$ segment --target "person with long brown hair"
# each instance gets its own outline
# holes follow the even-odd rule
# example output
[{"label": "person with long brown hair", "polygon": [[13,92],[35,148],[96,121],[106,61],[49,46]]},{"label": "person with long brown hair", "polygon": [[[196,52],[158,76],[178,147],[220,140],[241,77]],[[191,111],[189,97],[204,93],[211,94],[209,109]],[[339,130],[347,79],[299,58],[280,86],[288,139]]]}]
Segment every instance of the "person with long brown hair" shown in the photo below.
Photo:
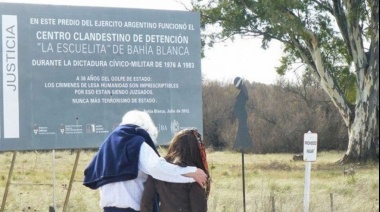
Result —
[{"label": "person with long brown hair", "polygon": [[193,129],[185,129],[176,133],[169,145],[167,154],[164,158],[170,163],[180,166],[194,166],[203,170],[208,176],[208,182],[205,187],[202,188],[198,183],[170,183],[158,180],[151,177],[146,181],[141,203],[141,212],[152,212],[153,203],[156,201],[156,193],[159,197],[160,206],[160,211],[165,212],[203,212],[207,211],[207,201],[210,191],[210,176],[208,170],[208,166],[204,144],[200,135],[196,129],[192,128]]},{"label": "person with long brown hair", "polygon": [[[84,176],[83,185],[91,189],[99,189],[100,193],[100,205],[104,212],[136,212],[140,211],[141,198],[144,188],[144,184],[149,175],[164,181],[180,183],[190,183],[195,182],[203,186],[207,184],[208,175],[202,169],[192,166],[181,167],[168,162],[160,156],[156,148],[156,139],[158,135],[158,131],[150,115],[146,111],[132,110],[124,115],[121,123],[104,141],[90,163],[84,171]],[[158,202],[154,203],[154,209],[149,212],[153,212],[158,210]]]}]

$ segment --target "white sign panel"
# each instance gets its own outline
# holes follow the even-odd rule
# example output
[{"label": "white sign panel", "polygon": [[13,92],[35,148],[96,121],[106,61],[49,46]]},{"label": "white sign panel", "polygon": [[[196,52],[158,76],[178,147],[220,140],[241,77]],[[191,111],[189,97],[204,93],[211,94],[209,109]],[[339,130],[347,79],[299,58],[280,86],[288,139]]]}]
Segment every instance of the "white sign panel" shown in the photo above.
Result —
[{"label": "white sign panel", "polygon": [[18,73],[18,42],[17,34],[18,36],[17,23],[17,16],[11,15],[2,15],[1,20],[2,18],[2,56],[3,62],[2,66],[3,74],[3,100],[4,104],[3,109],[4,131],[4,138],[19,138],[19,110]]},{"label": "white sign panel", "polygon": [[309,132],[304,134],[304,145],[303,158],[305,162],[311,162],[316,161],[318,137],[316,133],[311,133],[309,130]]}]

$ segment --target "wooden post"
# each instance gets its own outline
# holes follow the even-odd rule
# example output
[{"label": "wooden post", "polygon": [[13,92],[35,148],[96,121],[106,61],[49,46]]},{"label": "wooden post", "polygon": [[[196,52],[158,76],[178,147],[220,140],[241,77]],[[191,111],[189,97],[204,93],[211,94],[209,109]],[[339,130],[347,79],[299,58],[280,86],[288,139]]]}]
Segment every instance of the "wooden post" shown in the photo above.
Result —
[{"label": "wooden post", "polygon": [[333,200],[333,193],[330,193],[330,202],[331,212],[335,211],[334,210],[333,205],[334,207]]},{"label": "wooden post", "polygon": [[272,212],[275,212],[275,200],[273,192],[271,192],[271,196],[270,196],[272,207]]},{"label": "wooden post", "polygon": [[73,168],[69,184],[68,189],[62,211],[65,212],[66,212],[68,204],[71,191],[73,182],[74,180],[75,174],[77,167],[79,159],[80,154],[80,150],[77,150],[77,152]]},{"label": "wooden post", "polygon": [[13,154],[10,170],[8,175],[6,187],[5,189],[3,198],[2,203],[0,210],[0,212],[4,212],[6,201],[9,189],[10,186],[13,173],[15,161],[16,159],[17,152],[13,152]]}]

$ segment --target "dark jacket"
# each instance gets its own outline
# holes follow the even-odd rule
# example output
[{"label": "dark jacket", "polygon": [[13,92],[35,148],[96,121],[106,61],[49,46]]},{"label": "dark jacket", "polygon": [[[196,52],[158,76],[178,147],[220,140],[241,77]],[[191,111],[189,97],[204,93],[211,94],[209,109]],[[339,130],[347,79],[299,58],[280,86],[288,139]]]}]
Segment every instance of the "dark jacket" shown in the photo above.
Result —
[{"label": "dark jacket", "polygon": [[160,202],[159,208],[160,212],[207,212],[207,202],[206,193],[204,189],[196,182],[192,183],[170,183],[154,179],[150,175],[145,184],[141,204],[141,212],[149,212],[153,211],[152,207],[156,197],[156,193],[158,194]]},{"label": "dark jacket", "polygon": [[84,172],[84,182],[82,184],[92,189],[96,189],[103,185],[109,183],[135,179],[138,174],[138,168],[139,154],[141,146],[144,141],[158,153],[152,140],[147,132],[141,128],[135,125],[120,125],[108,136],[102,144],[99,150],[90,163]]}]

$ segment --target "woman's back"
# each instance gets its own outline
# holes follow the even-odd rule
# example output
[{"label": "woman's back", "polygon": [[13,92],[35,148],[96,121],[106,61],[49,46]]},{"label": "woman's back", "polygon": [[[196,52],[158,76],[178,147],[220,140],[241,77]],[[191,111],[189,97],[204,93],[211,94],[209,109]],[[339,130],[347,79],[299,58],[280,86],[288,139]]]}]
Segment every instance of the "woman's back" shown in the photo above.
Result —
[{"label": "woman's back", "polygon": [[[197,183],[170,183],[153,179],[151,176],[146,182],[141,204],[141,212],[152,212],[156,196],[158,193],[161,212],[207,212],[207,199],[210,186],[209,183],[204,189]],[[200,134],[194,129],[190,129],[188,130],[182,130],[175,135],[170,144],[167,155],[165,158],[167,161],[180,166],[195,166],[204,170],[208,175],[206,156],[203,143]]]}]

